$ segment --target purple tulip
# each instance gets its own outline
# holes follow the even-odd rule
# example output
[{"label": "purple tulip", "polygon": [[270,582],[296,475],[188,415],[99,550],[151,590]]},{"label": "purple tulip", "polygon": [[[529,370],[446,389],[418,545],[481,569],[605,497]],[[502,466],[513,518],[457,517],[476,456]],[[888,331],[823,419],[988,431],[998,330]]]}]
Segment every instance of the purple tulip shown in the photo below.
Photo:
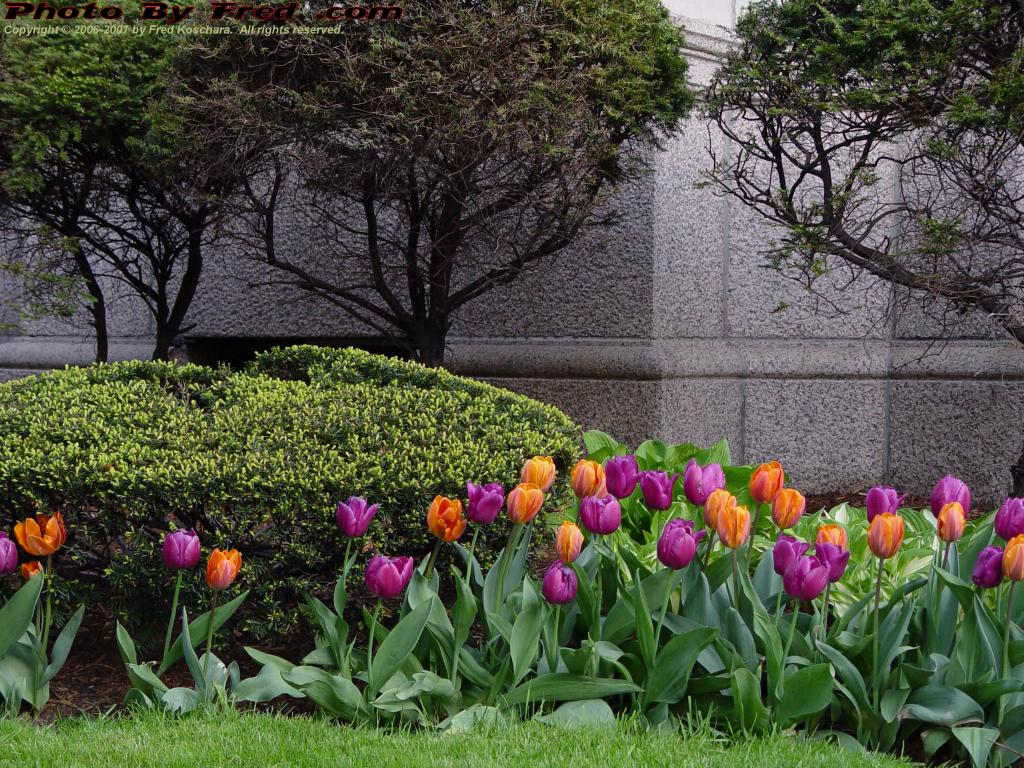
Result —
[{"label": "purple tulip", "polygon": [[606,495],[601,497],[595,496],[585,497],[580,501],[579,518],[585,528],[592,533],[600,535],[610,534],[618,528],[621,522],[621,507],[618,500],[613,495]]},{"label": "purple tulip", "polygon": [[398,596],[408,584],[412,576],[414,563],[413,558],[406,556],[391,558],[386,556],[378,555],[372,558],[367,565],[365,573],[365,586],[372,595],[382,599],[388,599]]},{"label": "purple tulip", "polygon": [[0,574],[5,575],[11,573],[17,568],[18,558],[17,548],[15,542],[11,540],[5,532],[0,532]]},{"label": "purple tulip", "polygon": [[355,538],[363,535],[376,515],[379,509],[379,504],[368,505],[367,499],[353,496],[349,498],[347,502],[339,502],[336,511],[336,521],[339,528],[346,537]]},{"label": "purple tulip", "polygon": [[194,530],[179,529],[166,535],[163,540],[162,551],[162,558],[165,565],[168,569],[175,570],[189,569],[195,567],[200,558],[201,550],[199,538]]},{"label": "purple tulip", "polygon": [[632,494],[639,480],[639,469],[635,455],[617,456],[609,459],[605,466],[605,473],[606,487],[609,493],[620,499],[626,498]]},{"label": "purple tulip", "polygon": [[549,603],[557,605],[567,604],[575,598],[578,585],[576,573],[573,569],[559,561],[555,561],[546,571],[543,578],[541,591],[543,596]]},{"label": "purple tulip", "polygon": [[810,601],[819,596],[824,589],[828,582],[829,572],[828,566],[817,557],[804,555],[797,558],[791,565],[783,577],[784,590],[793,598],[799,601]]},{"label": "purple tulip", "polygon": [[666,472],[658,470],[650,470],[641,473],[639,482],[646,506],[653,510],[666,510],[671,506],[673,498],[673,486],[679,474],[670,475]]},{"label": "purple tulip", "polygon": [[784,533],[780,533],[772,550],[774,571],[782,577],[792,564],[810,548],[809,544]]},{"label": "purple tulip", "polygon": [[961,480],[951,475],[947,475],[937,482],[931,494],[930,505],[933,515],[937,517],[943,506],[954,501],[959,502],[965,514],[969,514],[971,507],[971,496],[968,486]]},{"label": "purple tulip", "polygon": [[840,580],[844,574],[850,557],[850,551],[829,542],[820,542],[815,545],[815,555],[828,569],[828,582],[834,583]]},{"label": "purple tulip", "polygon": [[694,533],[694,522],[678,518],[674,518],[666,523],[657,544],[657,557],[662,564],[669,568],[677,570],[686,567],[695,556],[698,544],[707,533],[706,528]]},{"label": "purple tulip", "polygon": [[995,516],[994,527],[996,534],[1001,538],[1007,541],[1018,535],[1024,533],[1024,498],[1011,497],[1006,499],[1000,507]]},{"label": "purple tulip", "polygon": [[725,488],[725,477],[722,467],[716,463],[712,463],[702,468],[697,464],[696,460],[691,458],[687,464],[683,476],[683,485],[685,496],[692,504],[703,505],[710,494],[715,490]]},{"label": "purple tulip", "polygon": [[480,525],[487,525],[492,523],[500,512],[505,500],[504,487],[499,483],[489,483],[485,485],[477,485],[469,481],[466,486],[468,501],[466,512],[466,518],[471,521]]},{"label": "purple tulip", "polygon": [[976,585],[982,588],[995,588],[1001,583],[1003,576],[1002,562],[1003,558],[1003,550],[996,546],[987,546],[979,553],[971,578]]},{"label": "purple tulip", "polygon": [[869,523],[878,515],[885,513],[896,514],[906,495],[899,495],[894,488],[887,486],[875,486],[869,490],[866,496],[866,503],[867,519]]}]

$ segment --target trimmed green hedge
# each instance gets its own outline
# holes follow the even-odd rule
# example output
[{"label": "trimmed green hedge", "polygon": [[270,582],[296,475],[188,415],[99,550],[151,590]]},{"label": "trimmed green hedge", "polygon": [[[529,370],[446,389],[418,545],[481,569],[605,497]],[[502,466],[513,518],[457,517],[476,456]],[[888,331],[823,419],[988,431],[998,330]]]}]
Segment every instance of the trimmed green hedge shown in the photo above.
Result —
[{"label": "trimmed green hedge", "polygon": [[[337,500],[359,494],[381,504],[381,513],[370,533],[367,549],[420,555],[431,546],[424,524],[427,506],[435,494],[464,495],[465,481],[515,483],[522,460],[537,453],[550,454],[564,471],[580,452],[580,429],[557,409],[489,385],[411,363],[353,350],[301,346],[263,353],[242,372],[153,362],[134,362],[65,369],[0,385],[0,522],[7,528],[17,519],[40,510],[63,510],[70,528],[69,549],[59,560],[70,597],[103,600],[135,624],[163,615],[170,595],[158,552],[161,536],[172,524],[197,527],[206,553],[214,545],[239,547],[245,560],[240,585],[254,589],[245,627],[256,637],[286,630],[295,623],[295,590],[332,584],[340,562],[343,543],[332,514]],[[563,472],[552,505],[569,501]],[[490,533],[494,542],[504,533],[499,527]],[[196,572],[193,586],[200,592],[201,576]]]}]

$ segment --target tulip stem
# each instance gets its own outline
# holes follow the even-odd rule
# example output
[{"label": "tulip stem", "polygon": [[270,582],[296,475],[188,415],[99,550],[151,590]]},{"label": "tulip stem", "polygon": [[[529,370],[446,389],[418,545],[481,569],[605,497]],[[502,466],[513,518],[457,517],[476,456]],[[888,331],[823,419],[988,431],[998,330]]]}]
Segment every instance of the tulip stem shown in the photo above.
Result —
[{"label": "tulip stem", "polygon": [[780,624],[781,620],[782,599],[785,590],[781,587],[777,597],[775,612],[775,618],[776,624]]},{"label": "tulip stem", "polygon": [[465,578],[468,584],[472,573],[472,566],[478,537],[481,528],[478,526],[474,528],[474,532],[467,555],[466,572]]},{"label": "tulip stem", "polygon": [[713,549],[716,532],[712,527],[709,531],[707,548],[704,554],[703,567],[706,568],[710,561],[710,557]]},{"label": "tulip stem", "polygon": [[952,542],[946,542],[943,558],[942,567],[945,571],[948,567],[948,562],[950,550]]},{"label": "tulip stem", "polygon": [[676,578],[676,572],[672,571],[671,575],[666,581],[666,586],[664,592],[659,620],[655,637],[655,651],[657,652],[661,632],[664,622],[671,594],[674,590]]},{"label": "tulip stem", "polygon": [[165,636],[165,640],[161,664],[165,663],[169,653],[175,620],[183,578],[183,569],[178,569],[175,587],[173,595],[172,604],[169,620]]},{"label": "tulip stem", "polygon": [[52,555],[48,555],[46,563],[45,576],[46,599],[45,614],[43,625],[42,649],[44,656],[48,651],[48,640],[52,618]]},{"label": "tulip stem", "polygon": [[792,603],[792,618],[786,643],[784,652],[782,655],[782,665],[784,670],[795,634],[796,625],[799,617],[800,600],[794,599]]},{"label": "tulip stem", "polygon": [[829,598],[831,586],[831,582],[826,584],[823,595],[822,608],[818,623],[815,627],[814,632],[814,640],[817,642],[822,630],[827,637],[828,626],[827,621],[829,609]]},{"label": "tulip stem", "polygon": [[350,555],[352,543],[352,539],[348,538],[346,545],[342,575],[343,587],[347,593],[347,580],[351,565]]},{"label": "tulip stem", "polygon": [[429,558],[426,567],[424,575],[428,579],[430,579],[434,569],[435,562],[439,552],[442,543],[442,539],[438,538]]},{"label": "tulip stem", "polygon": [[375,606],[369,631],[367,654],[367,673],[372,677],[372,670],[373,650],[375,631],[378,622],[378,618],[381,608],[381,600],[378,599]]},{"label": "tulip stem", "polygon": [[739,580],[737,558],[737,550],[732,548],[732,566],[734,601],[734,607],[738,613],[740,609],[739,598]]},{"label": "tulip stem", "polygon": [[212,643],[215,625],[215,620],[219,597],[219,591],[214,591],[208,625],[204,661],[204,671],[203,669],[204,684],[208,684],[208,673],[212,648]]},{"label": "tulip stem", "polygon": [[549,672],[557,672],[558,656],[558,650],[560,646],[560,622],[561,618],[560,611],[560,605],[556,604],[553,607],[553,614],[552,621],[553,623],[551,636],[547,649],[547,660]]},{"label": "tulip stem", "polygon": [[515,523],[510,531],[508,541],[505,548],[502,553],[499,568],[499,573],[497,594],[498,608],[504,603],[504,585],[513,551],[523,524]]},{"label": "tulip stem", "polygon": [[1002,671],[1004,678],[1008,678],[1010,674],[1009,645],[1010,637],[1010,630],[1012,622],[1012,612],[1014,592],[1017,581],[1011,581],[1009,587],[1007,600],[1006,617],[1004,629],[1003,642]]},{"label": "tulip stem", "polygon": [[877,712],[879,704],[879,618],[881,587],[885,561],[885,558],[878,558],[879,562],[875,588],[874,613],[874,627],[872,643],[873,649],[872,657],[873,661],[873,675],[872,686],[873,708]]}]

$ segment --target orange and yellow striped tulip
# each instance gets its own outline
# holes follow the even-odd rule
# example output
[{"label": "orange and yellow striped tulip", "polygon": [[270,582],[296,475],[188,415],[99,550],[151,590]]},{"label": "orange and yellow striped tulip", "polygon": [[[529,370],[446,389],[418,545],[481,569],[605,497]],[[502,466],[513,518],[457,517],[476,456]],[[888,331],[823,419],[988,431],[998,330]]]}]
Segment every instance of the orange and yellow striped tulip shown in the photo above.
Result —
[{"label": "orange and yellow striped tulip", "polygon": [[553,459],[548,456],[535,456],[526,461],[522,469],[520,481],[525,484],[532,484],[538,487],[541,491],[546,493],[554,482],[556,470]]},{"label": "orange and yellow striped tulip", "polygon": [[1005,548],[1002,561],[1003,572],[1006,578],[1015,581],[1020,581],[1024,580],[1024,534],[1020,534],[1010,539]]},{"label": "orange and yellow striped tulip", "polygon": [[209,587],[215,591],[222,591],[228,588],[234,581],[242,565],[240,553],[234,549],[225,551],[215,547],[210,555],[207,564],[205,578]]},{"label": "orange and yellow striped tulip", "polygon": [[745,543],[750,533],[751,517],[746,507],[735,505],[725,506],[718,512],[716,520],[716,528],[719,538],[726,547],[737,549]]},{"label": "orange and yellow striped tulip", "polygon": [[798,491],[791,488],[781,488],[776,494],[772,502],[772,519],[780,529],[787,529],[795,525],[805,510],[806,504],[806,498]]},{"label": "orange and yellow striped tulip", "polygon": [[512,522],[518,524],[525,524],[531,522],[540,510],[544,500],[544,494],[540,487],[532,483],[520,483],[507,495],[506,504],[509,517]]},{"label": "orange and yellow striped tulip", "polygon": [[945,542],[954,542],[959,540],[964,533],[966,518],[962,505],[956,500],[943,505],[937,517],[937,532],[940,539]]},{"label": "orange and yellow striped tulip", "polygon": [[775,496],[783,486],[784,476],[781,464],[776,460],[758,465],[752,476],[750,486],[750,492],[755,501],[764,504],[772,502]]},{"label": "orange and yellow striped tulip", "polygon": [[448,542],[457,540],[465,530],[466,522],[463,512],[461,500],[438,495],[434,499],[429,506],[427,518],[427,527],[432,534],[443,541]]},{"label": "orange and yellow striped tulip", "polygon": [[32,561],[22,564],[20,571],[20,573],[23,579],[27,581],[31,578],[42,573],[43,569],[41,563],[38,561]]},{"label": "orange and yellow striped tulip", "polygon": [[876,516],[870,524],[868,535],[869,548],[875,556],[884,559],[891,558],[900,548],[904,534],[904,521],[901,516],[891,513],[883,513]]},{"label": "orange and yellow striped tulip", "polygon": [[52,515],[39,515],[34,518],[28,518],[16,524],[14,528],[15,537],[19,545],[28,553],[37,557],[47,557],[59,550],[66,540],[67,532],[61,512],[57,512]]},{"label": "orange and yellow striped tulip", "polygon": [[589,496],[603,496],[607,494],[604,468],[596,461],[584,459],[576,464],[572,471],[571,486],[576,496],[581,498]]},{"label": "orange and yellow striped tulip", "polygon": [[717,520],[723,509],[736,507],[737,503],[736,498],[724,489],[716,489],[707,498],[703,507],[702,513],[705,524],[709,529],[717,530]]},{"label": "orange and yellow striped tulip", "polygon": [[819,526],[816,541],[817,544],[828,543],[837,546],[844,550],[847,549],[848,539],[847,532],[841,525],[834,523],[827,523]]},{"label": "orange and yellow striped tulip", "polygon": [[583,542],[583,534],[579,527],[569,521],[564,521],[557,532],[555,540],[555,547],[561,561],[565,564],[571,563],[579,556]]}]

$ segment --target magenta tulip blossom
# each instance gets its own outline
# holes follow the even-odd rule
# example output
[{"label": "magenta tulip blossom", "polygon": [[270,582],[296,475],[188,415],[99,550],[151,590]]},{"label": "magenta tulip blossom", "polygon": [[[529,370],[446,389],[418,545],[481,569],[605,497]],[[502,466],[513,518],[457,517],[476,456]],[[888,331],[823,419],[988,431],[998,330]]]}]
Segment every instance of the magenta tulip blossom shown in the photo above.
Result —
[{"label": "magenta tulip blossom", "polygon": [[800,601],[809,601],[818,597],[828,583],[829,571],[828,566],[817,557],[804,555],[797,558],[791,565],[783,577],[783,585],[786,592],[794,599]]},{"label": "magenta tulip blossom", "polygon": [[639,469],[635,455],[617,456],[609,459],[605,466],[605,478],[607,491],[618,499],[626,498],[632,494],[639,480]]},{"label": "magenta tulip blossom", "polygon": [[17,546],[13,540],[11,540],[5,532],[0,532],[0,574],[5,575],[11,573],[17,568],[18,560]]},{"label": "magenta tulip blossom", "polygon": [[899,495],[894,488],[887,486],[875,486],[869,490],[866,496],[866,507],[867,519],[869,523],[878,515],[883,513],[896,514],[906,495]]},{"label": "magenta tulip blossom", "polygon": [[944,506],[951,502],[959,502],[965,514],[969,514],[971,507],[971,496],[968,486],[961,480],[951,475],[947,475],[937,482],[932,492],[930,500],[930,507],[933,515],[937,517]]},{"label": "magenta tulip blossom", "polygon": [[978,587],[991,589],[999,586],[1003,578],[1003,550],[996,546],[986,546],[979,554],[971,576],[972,580]]},{"label": "magenta tulip blossom", "polygon": [[692,457],[687,464],[683,474],[683,487],[685,496],[692,504],[703,505],[710,494],[714,491],[725,487],[725,478],[723,469],[718,463],[712,463],[702,468]]},{"label": "magenta tulip blossom", "polygon": [[809,544],[784,533],[780,533],[772,550],[773,567],[778,576],[784,576],[790,566],[810,548]]},{"label": "magenta tulip blossom", "polygon": [[481,486],[468,481],[466,487],[468,501],[465,514],[467,519],[479,525],[488,525],[493,523],[503,507],[505,499],[504,487],[499,483],[489,483]]},{"label": "magenta tulip blossom", "polygon": [[603,496],[595,496],[585,497],[580,501],[579,514],[580,521],[586,529],[592,533],[600,535],[606,535],[615,531],[620,525],[622,516],[620,502],[611,494]]},{"label": "magenta tulip blossom", "polygon": [[694,525],[692,521],[679,518],[674,518],[666,523],[657,544],[657,557],[662,564],[669,568],[677,570],[686,567],[693,559],[696,553],[698,544],[708,532],[704,528],[694,533]]},{"label": "magenta tulip blossom", "polygon": [[1011,497],[1006,499],[1000,507],[995,516],[994,527],[996,534],[1001,538],[1007,541],[1020,534],[1024,534],[1024,498]]},{"label": "magenta tulip blossom", "polygon": [[815,545],[815,555],[828,569],[828,582],[833,583],[839,581],[845,573],[850,557],[850,551],[830,542],[820,542]]},{"label": "magenta tulip blossom", "polygon": [[200,558],[201,550],[199,538],[193,529],[180,529],[165,535],[162,546],[162,559],[167,569],[176,570],[190,569],[196,566]]},{"label": "magenta tulip blossom", "polygon": [[578,585],[577,577],[574,569],[557,560],[548,568],[543,577],[541,591],[543,597],[550,603],[556,605],[561,605],[569,603],[575,598]]},{"label": "magenta tulip blossom", "polygon": [[365,498],[352,496],[345,502],[341,502],[337,505],[336,514],[336,521],[339,528],[346,537],[355,538],[363,535],[376,515],[379,509],[379,504],[369,505]]},{"label": "magenta tulip blossom", "polygon": [[398,596],[408,584],[412,576],[414,563],[413,558],[406,556],[391,558],[380,554],[370,559],[365,571],[365,585],[368,591],[377,598],[388,599]]},{"label": "magenta tulip blossom", "polygon": [[679,474],[670,475],[666,472],[658,470],[649,470],[641,473],[639,482],[646,506],[653,510],[666,510],[671,506],[673,498],[673,487]]}]

